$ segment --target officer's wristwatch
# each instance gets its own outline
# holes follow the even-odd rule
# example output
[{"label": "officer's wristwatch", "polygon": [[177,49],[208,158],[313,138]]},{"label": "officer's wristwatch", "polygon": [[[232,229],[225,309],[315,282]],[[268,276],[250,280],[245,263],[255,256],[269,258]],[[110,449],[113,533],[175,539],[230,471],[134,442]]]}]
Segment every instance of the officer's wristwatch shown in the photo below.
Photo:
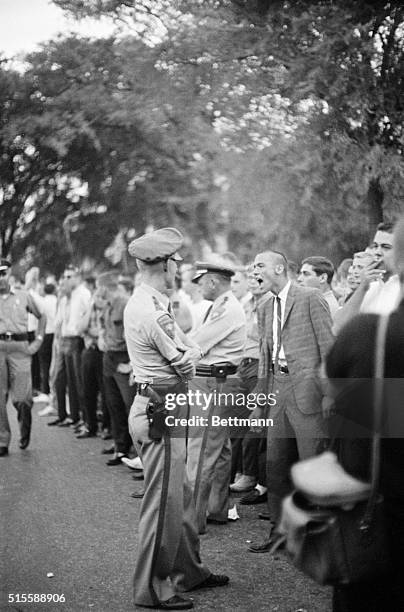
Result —
[{"label": "officer's wristwatch", "polygon": [[42,341],[43,340],[43,336],[41,335],[36,335],[36,338],[34,339]]}]

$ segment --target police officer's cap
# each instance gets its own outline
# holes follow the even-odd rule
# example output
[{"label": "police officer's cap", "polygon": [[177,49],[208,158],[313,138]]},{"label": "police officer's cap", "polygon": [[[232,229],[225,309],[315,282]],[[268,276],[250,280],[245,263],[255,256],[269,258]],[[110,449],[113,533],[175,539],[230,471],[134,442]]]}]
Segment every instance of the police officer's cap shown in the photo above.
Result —
[{"label": "police officer's cap", "polygon": [[6,259],[4,258],[0,258],[0,271],[3,271],[8,269],[11,267],[11,263]]},{"label": "police officer's cap", "polygon": [[192,280],[193,283],[197,283],[202,276],[208,273],[212,273],[227,277],[230,279],[235,273],[233,269],[227,266],[215,264],[207,262],[196,262],[195,266],[196,272]]},{"label": "police officer's cap", "polygon": [[176,228],[166,227],[146,234],[132,241],[129,246],[128,249],[130,255],[146,263],[152,264],[164,261],[170,258],[180,261],[183,260],[177,252],[182,246],[184,241],[183,235]]}]

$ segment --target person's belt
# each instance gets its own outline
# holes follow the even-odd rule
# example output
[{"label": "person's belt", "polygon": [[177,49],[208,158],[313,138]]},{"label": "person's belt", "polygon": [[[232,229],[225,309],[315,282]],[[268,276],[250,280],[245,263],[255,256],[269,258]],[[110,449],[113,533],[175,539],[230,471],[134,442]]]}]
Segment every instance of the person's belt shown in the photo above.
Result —
[{"label": "person's belt", "polygon": [[17,334],[9,332],[4,333],[0,334],[0,340],[7,341],[27,341],[28,339],[28,333],[23,333]]},{"label": "person's belt", "polygon": [[196,368],[196,376],[205,377],[225,378],[230,375],[235,374],[237,370],[237,366],[228,362],[223,363],[219,363],[210,365],[204,365],[198,364]]},{"label": "person's belt", "polygon": [[288,366],[278,364],[278,366],[275,370],[275,365],[273,362],[271,365],[271,369],[273,373],[275,373],[279,372],[285,374],[289,374],[289,371]]},{"label": "person's belt", "polygon": [[164,384],[139,383],[136,383],[136,394],[141,396],[148,397],[160,403],[164,401],[164,396],[168,393],[181,393],[185,391],[184,387],[184,383]]}]

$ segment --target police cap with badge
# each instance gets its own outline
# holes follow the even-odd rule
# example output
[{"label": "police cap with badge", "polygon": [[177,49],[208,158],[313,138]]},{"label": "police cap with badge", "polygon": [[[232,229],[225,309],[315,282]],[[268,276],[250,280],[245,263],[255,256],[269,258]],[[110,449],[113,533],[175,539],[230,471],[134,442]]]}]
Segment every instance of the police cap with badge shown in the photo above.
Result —
[{"label": "police cap with badge", "polygon": [[129,254],[139,260],[147,264],[153,264],[172,259],[178,261],[182,261],[181,256],[176,252],[183,246],[184,238],[180,231],[174,228],[168,227],[153,231],[133,240],[128,247]]},{"label": "police cap with badge", "polygon": [[220,264],[205,262],[196,262],[195,266],[196,272],[192,280],[193,283],[197,283],[205,274],[210,273],[217,274],[221,276],[227,277],[229,280],[235,273],[233,269],[227,266]]}]

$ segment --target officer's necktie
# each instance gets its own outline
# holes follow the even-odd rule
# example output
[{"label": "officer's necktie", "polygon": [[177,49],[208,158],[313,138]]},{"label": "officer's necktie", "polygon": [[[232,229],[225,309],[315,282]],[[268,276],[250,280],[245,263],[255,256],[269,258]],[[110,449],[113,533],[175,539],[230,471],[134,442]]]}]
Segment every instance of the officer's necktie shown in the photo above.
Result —
[{"label": "officer's necktie", "polygon": [[276,316],[276,334],[277,342],[275,358],[274,363],[274,368],[276,372],[278,369],[278,365],[279,355],[281,344],[282,317],[281,304],[281,300],[278,295],[275,298],[276,307],[277,311]]},{"label": "officer's necktie", "polygon": [[202,324],[204,324],[208,318],[213,306],[213,303],[212,303],[207,310],[203,320]]}]

